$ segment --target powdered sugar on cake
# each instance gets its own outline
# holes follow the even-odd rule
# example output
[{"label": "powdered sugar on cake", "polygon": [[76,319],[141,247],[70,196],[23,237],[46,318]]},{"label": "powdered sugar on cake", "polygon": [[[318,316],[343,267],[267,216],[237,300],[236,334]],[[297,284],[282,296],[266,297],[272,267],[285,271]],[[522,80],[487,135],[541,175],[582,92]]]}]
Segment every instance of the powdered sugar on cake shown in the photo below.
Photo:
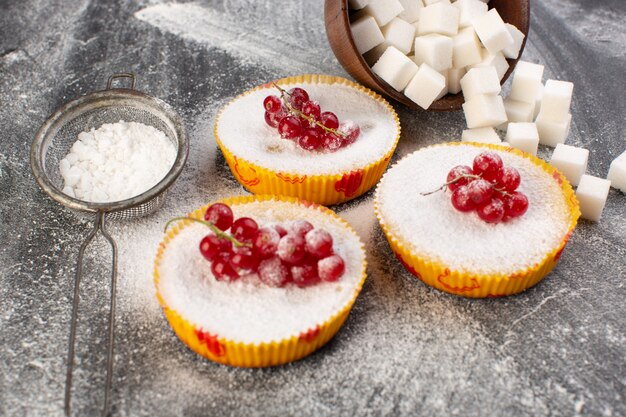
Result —
[{"label": "powdered sugar on cake", "polygon": [[449,192],[439,192],[424,196],[419,193],[435,190],[445,182],[448,171],[456,165],[472,165],[473,158],[485,148],[462,146],[437,146],[423,149],[401,160],[385,175],[378,189],[376,198],[381,216],[393,234],[409,244],[416,255],[445,264],[452,269],[471,273],[490,274],[497,273],[508,274],[522,270],[542,261],[549,252],[559,246],[569,227],[569,221],[567,205],[560,187],[547,173],[527,159],[508,152],[498,152],[505,164],[517,168],[523,178],[518,189],[527,195],[529,202],[528,211],[521,217],[505,223],[491,224],[484,222],[473,212],[461,213],[451,205]]},{"label": "powdered sugar on cake", "polygon": [[[355,88],[339,84],[313,84],[297,84],[306,89],[311,99],[319,102],[321,107],[336,114],[340,120],[351,120],[358,124],[362,133],[356,142],[335,152],[324,153],[307,151],[300,148],[291,140],[282,139],[275,129],[268,127],[264,120],[263,101],[268,94],[276,94],[277,90],[271,87],[258,90],[239,98],[225,107],[219,118],[217,131],[219,138],[226,147],[237,156],[262,167],[277,171],[311,175],[340,173],[363,167],[380,159],[393,148],[398,131],[393,115],[383,104]],[[296,85],[280,85],[288,90]]]},{"label": "powdered sugar on cake", "polygon": [[286,202],[268,201],[231,206],[236,217],[251,216],[262,226],[270,223],[285,222],[296,219],[306,219],[316,227],[323,227],[333,235],[335,252],[344,257],[346,268],[345,273],[337,283],[321,283],[311,287],[301,288],[291,284],[283,288],[273,288],[246,277],[231,283],[216,281],[210,270],[210,264],[203,258],[198,249],[199,241],[209,232],[205,226],[194,224],[184,227],[168,245],[159,268],[160,279],[159,290],[168,307],[178,312],[183,317],[205,331],[233,340],[249,343],[276,341],[298,335],[322,323],[343,308],[353,297],[357,286],[361,279],[365,256],[360,239],[337,220],[317,210]]}]

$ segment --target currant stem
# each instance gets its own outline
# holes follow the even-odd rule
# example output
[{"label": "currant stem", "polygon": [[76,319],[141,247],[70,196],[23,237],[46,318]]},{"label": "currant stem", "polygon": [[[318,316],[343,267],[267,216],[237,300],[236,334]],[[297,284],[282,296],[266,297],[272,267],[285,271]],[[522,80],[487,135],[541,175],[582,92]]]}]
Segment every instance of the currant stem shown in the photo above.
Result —
[{"label": "currant stem", "polygon": [[309,122],[314,124],[318,126],[327,132],[334,134],[341,137],[346,138],[347,134],[341,132],[335,129],[329,128],[324,125],[313,118],[303,113],[299,110],[294,108],[288,101],[285,97],[285,95],[291,96],[291,94],[279,86],[274,82],[271,83],[280,91],[281,95],[281,99],[291,113],[295,114],[303,118]]},{"label": "currant stem", "polygon": [[253,246],[249,243],[240,242],[229,234],[224,232],[215,226],[213,223],[198,219],[190,217],[176,217],[171,219],[166,223],[165,228],[166,232],[171,223],[182,220],[187,220],[200,223],[205,225],[209,227],[213,231],[216,236],[224,238],[232,242],[234,246],[239,247],[243,246],[248,247]]},{"label": "currant stem", "polygon": [[[446,189],[450,184],[454,184],[462,179],[481,179],[482,177],[478,175],[470,174],[462,174],[450,181],[445,183],[440,187],[432,191],[428,192],[423,192],[419,194],[426,196],[437,192]],[[496,188],[493,184],[490,184],[492,189],[497,192],[501,194],[506,196],[510,196],[511,194],[500,188]]]}]

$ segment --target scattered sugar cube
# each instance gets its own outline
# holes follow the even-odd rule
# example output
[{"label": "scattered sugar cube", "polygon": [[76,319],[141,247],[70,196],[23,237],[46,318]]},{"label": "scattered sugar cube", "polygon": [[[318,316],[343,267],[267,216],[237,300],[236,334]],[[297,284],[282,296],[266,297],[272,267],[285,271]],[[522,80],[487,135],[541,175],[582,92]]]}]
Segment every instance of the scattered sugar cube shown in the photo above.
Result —
[{"label": "scattered sugar cube", "polygon": [[502,80],[508,69],[509,65],[504,56],[500,51],[494,55],[483,49],[483,60],[479,63],[471,66],[472,68],[488,66],[492,66],[495,68],[498,75],[498,79]]},{"label": "scattered sugar cube", "polygon": [[518,58],[519,54],[523,41],[525,37],[523,33],[512,24],[506,23],[507,30],[513,39],[513,43],[502,50],[503,54],[506,58],[514,59]]},{"label": "scattered sugar cube", "polygon": [[496,126],[507,121],[506,113],[504,107],[502,97],[498,95],[477,95],[466,101],[462,106],[465,114],[467,125],[470,128]]},{"label": "scattered sugar cube", "polygon": [[569,112],[573,90],[573,83],[564,81],[552,80],[548,80],[545,85],[543,91],[543,95],[540,114],[543,119],[558,122],[562,121],[568,116]]},{"label": "scattered sugar cube", "polygon": [[393,46],[405,54],[408,54],[412,49],[415,36],[415,28],[410,23],[398,18],[393,18],[388,24],[381,28],[382,33],[385,39],[385,43],[389,46]]},{"label": "scattered sugar cube", "polygon": [[541,112],[540,112],[535,122],[537,127],[541,144],[547,145],[553,147],[560,143],[564,143],[569,133],[572,117],[570,113],[563,122],[554,122],[543,118]]},{"label": "scattered sugar cube", "polygon": [[589,150],[585,149],[563,144],[557,144],[551,157],[550,164],[562,172],[571,184],[575,186],[579,183],[581,176],[585,173],[587,166],[589,154]]},{"label": "scattered sugar cube", "polygon": [[370,50],[384,41],[384,37],[374,18],[370,16],[365,16],[350,24],[354,42],[357,48],[358,52],[362,54]]},{"label": "scattered sugar cube", "polygon": [[576,191],[576,196],[580,205],[581,216],[586,219],[593,221],[598,221],[600,218],[605,205],[611,184],[611,181],[589,175],[583,175],[581,178]]},{"label": "scattered sugar cube", "polygon": [[411,80],[418,70],[418,66],[404,54],[391,45],[382,55],[372,68],[372,71],[379,76],[396,90],[400,91],[404,89]]},{"label": "scattered sugar cube", "polygon": [[625,193],[626,193],[626,151],[614,159],[611,163],[607,177],[607,179],[611,181],[611,185]]},{"label": "scattered sugar cube", "polygon": [[415,38],[415,44],[414,48],[415,54],[415,60],[427,64],[437,71],[442,71],[452,67],[453,49],[453,43],[452,38],[438,34],[430,34]]},{"label": "scattered sugar cube", "polygon": [[427,64],[420,65],[421,66],[404,91],[404,94],[410,99],[424,109],[428,109],[446,87],[446,78],[441,74]]},{"label": "scattered sugar cube", "polygon": [[443,2],[439,2],[425,7],[420,11],[420,18],[417,25],[418,30],[417,32],[419,36],[434,33],[451,36],[456,35],[458,31],[459,18],[460,12],[457,8],[448,3]]},{"label": "scattered sugar cube", "polygon": [[524,61],[518,61],[515,70],[511,87],[511,91],[509,96],[511,99],[531,103],[535,103],[536,99],[542,88],[542,78],[544,70],[544,66]]},{"label": "scattered sugar cube", "polygon": [[461,141],[464,142],[476,142],[480,143],[501,144],[502,142],[500,138],[496,132],[493,127],[485,127],[481,128],[468,129],[464,130],[463,129]]},{"label": "scattered sugar cube", "polygon": [[536,119],[540,111],[541,107],[541,103],[543,96],[543,84],[540,84],[540,88],[537,91],[537,95],[535,99],[534,109],[533,116],[533,120]]},{"label": "scattered sugar cube", "polygon": [[509,122],[532,122],[533,120],[534,104],[527,103],[507,98],[504,102],[505,109],[507,116]]},{"label": "scattered sugar cube", "polygon": [[424,6],[421,0],[399,0],[403,7],[404,11],[399,14],[398,17],[404,20],[409,23],[413,23],[419,20],[420,15],[420,11]]},{"label": "scattered sugar cube", "polygon": [[494,8],[472,20],[472,24],[480,40],[491,55],[495,54],[514,43],[513,37],[510,34],[504,22],[496,9]]},{"label": "scattered sugar cube", "polygon": [[402,4],[397,0],[369,0],[368,4],[362,9],[368,14],[374,18],[379,26],[384,26],[397,16],[404,11]]},{"label": "scattered sugar cube", "polygon": [[460,82],[461,78],[466,74],[465,68],[451,68],[446,71],[447,89],[448,93],[453,94],[457,94],[462,91]]},{"label": "scattered sugar cube", "polygon": [[[457,35],[453,37],[453,68],[460,68],[480,63],[483,59],[482,52],[482,47],[478,38],[473,28],[470,26],[459,31]],[[477,0],[473,0],[480,4],[484,4]]]},{"label": "scattered sugar cube", "polygon": [[535,123],[521,123],[511,122],[513,123],[508,123],[506,136],[505,139],[511,146],[536,156],[539,142],[539,136]]},{"label": "scattered sugar cube", "polygon": [[460,12],[459,21],[459,27],[462,28],[466,27],[471,26],[472,20],[481,16],[487,12],[488,8],[487,4],[482,2],[479,0],[457,0],[453,5],[458,8]]},{"label": "scattered sugar cube", "polygon": [[365,7],[369,2],[369,0],[349,0],[349,5],[350,9],[355,10],[359,10]]},{"label": "scattered sugar cube", "polygon": [[501,86],[495,68],[490,66],[473,68],[466,73],[460,81],[461,87],[466,100],[470,100],[477,95],[494,94],[499,94],[501,90]]}]

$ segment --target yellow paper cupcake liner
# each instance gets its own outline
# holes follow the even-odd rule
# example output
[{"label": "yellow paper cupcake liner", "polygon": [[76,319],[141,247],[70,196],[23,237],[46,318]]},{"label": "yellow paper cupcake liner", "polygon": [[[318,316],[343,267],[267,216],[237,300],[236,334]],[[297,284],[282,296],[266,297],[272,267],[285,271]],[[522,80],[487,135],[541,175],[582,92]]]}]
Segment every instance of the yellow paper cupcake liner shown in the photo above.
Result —
[{"label": "yellow paper cupcake liner", "polygon": [[576,225],[580,215],[579,204],[571,186],[563,174],[537,157],[514,148],[499,145],[465,142],[452,142],[433,146],[448,146],[469,145],[513,153],[528,159],[547,173],[558,183],[565,197],[569,213],[569,225],[568,230],[558,247],[547,253],[541,262],[529,267],[510,274],[473,274],[460,271],[452,270],[442,263],[427,259],[412,251],[409,243],[393,233],[385,222],[380,212],[377,191],[375,199],[375,213],[394,254],[407,270],[419,279],[428,285],[446,292],[472,298],[500,297],[519,293],[533,286],[543,279],[556,265]]},{"label": "yellow paper cupcake liner", "polygon": [[[226,339],[219,335],[206,332],[201,328],[183,317],[175,310],[169,307],[160,292],[160,269],[163,257],[169,243],[181,230],[189,225],[191,221],[181,220],[169,228],[157,251],[153,274],[157,297],[167,319],[177,336],[192,350],[198,354],[215,362],[238,367],[265,367],[279,365],[300,359],[312,353],[327,343],[338,331],[346,320],[366,278],[366,262],[364,261],[361,270],[361,277],[351,299],[335,314],[327,319],[291,338],[255,344]],[[280,201],[303,205],[320,211],[340,221],[351,233],[356,234],[350,225],[329,209],[315,204],[288,197],[268,196],[238,196],[219,201],[229,205],[237,205],[260,201]],[[188,217],[202,219],[208,205],[189,214]],[[365,252],[362,243],[360,248]]]},{"label": "yellow paper cupcake liner", "polygon": [[[234,155],[223,143],[218,134],[218,125],[222,111],[218,114],[214,127],[214,136],[234,176],[246,189],[255,194],[279,195],[288,196],[325,205],[338,204],[358,197],[373,187],[382,176],[397,145],[400,135],[400,123],[396,113],[386,100],[376,93],[360,85],[340,77],[325,75],[308,74],[280,79],[274,82],[279,85],[302,84],[339,84],[348,86],[362,92],[380,102],[393,116],[397,129],[397,133],[392,148],[379,159],[358,169],[331,175],[306,175],[298,173],[278,171],[262,167],[252,163],[239,155]],[[237,97],[233,101],[271,85],[265,84],[248,91]]]}]

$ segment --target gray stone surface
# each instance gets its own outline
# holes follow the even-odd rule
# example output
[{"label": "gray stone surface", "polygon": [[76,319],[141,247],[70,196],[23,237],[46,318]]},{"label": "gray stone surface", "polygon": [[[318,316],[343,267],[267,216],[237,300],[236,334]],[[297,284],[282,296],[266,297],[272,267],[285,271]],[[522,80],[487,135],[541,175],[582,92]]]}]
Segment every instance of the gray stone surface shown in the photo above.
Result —
[{"label": "gray stone surface", "polygon": [[[121,251],[116,362],[112,414],[121,416],[282,415],[487,415],[626,416],[626,235],[624,194],[612,189],[601,222],[581,221],[557,267],[542,283],[520,295],[499,299],[469,300],[437,292],[411,277],[394,259],[372,213],[372,194],[335,208],[353,224],[367,244],[369,266],[367,283],[343,329],[326,347],[310,357],[289,365],[263,370],[235,369],[214,364],[190,352],[173,334],[158,306],[151,281],[151,264],[165,220],[219,197],[243,193],[215,146],[210,127],[217,110],[232,97],[250,87],[275,78],[311,71],[345,75],[328,47],[324,32],[321,1],[233,0],[181,3],[164,10],[158,1],[0,0],[0,416],[61,416],[73,273],[78,248],[91,223],[49,199],[36,185],[28,167],[29,148],[37,128],[56,107],[73,98],[103,87],[108,76],[115,71],[135,71],[139,89],[169,102],[183,116],[190,132],[191,145],[189,163],[160,212],[148,218],[110,225]],[[605,178],[611,160],[625,149],[625,133],[626,3],[622,0],[533,0],[531,31],[524,58],[546,65],[546,77],[574,81],[573,128],[567,143],[591,149],[588,172]],[[75,397],[76,415],[96,415],[100,404],[104,362],[107,258],[105,245],[99,241],[91,248],[82,301]],[[396,104],[404,132],[394,160],[422,146],[458,139],[465,123],[462,114],[416,113]],[[551,149],[541,149],[540,156],[549,157]]]}]

